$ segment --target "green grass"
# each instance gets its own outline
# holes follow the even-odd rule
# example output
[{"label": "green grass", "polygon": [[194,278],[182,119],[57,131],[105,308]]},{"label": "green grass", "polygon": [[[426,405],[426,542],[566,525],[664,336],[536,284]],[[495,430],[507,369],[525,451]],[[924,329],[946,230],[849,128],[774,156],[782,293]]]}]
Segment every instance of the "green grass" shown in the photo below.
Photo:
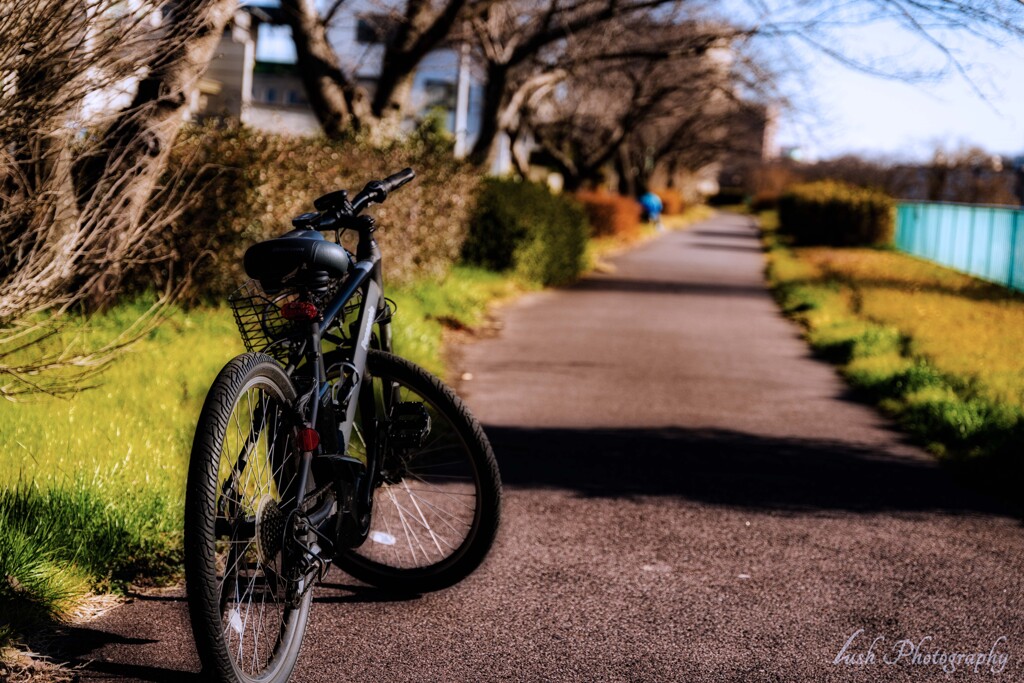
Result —
[{"label": "green grass", "polygon": [[[242,349],[230,312],[225,306],[188,311],[173,310],[163,324],[123,353],[99,379],[100,386],[66,397],[37,396],[22,402],[0,402],[0,429],[4,451],[0,471],[0,605],[9,630],[72,615],[91,591],[115,590],[138,577],[173,578],[180,568],[181,511],[187,462],[195,421],[208,387],[220,366]],[[67,340],[102,340],[114,336],[148,307],[146,300],[119,306],[105,314],[70,324],[61,334]]]},{"label": "green grass", "polygon": [[388,296],[395,301],[398,311],[393,328],[393,344],[396,352],[412,360],[439,376],[445,377],[446,371],[443,356],[443,333],[445,329],[459,329],[476,327],[482,323],[489,304],[511,297],[519,293],[536,287],[536,285],[517,281],[506,275],[474,267],[456,266],[445,281],[424,281],[396,290],[390,290]]},{"label": "green grass", "polygon": [[[125,352],[100,378],[101,385],[66,398],[40,396],[18,403],[0,401],[0,433],[4,451],[0,465],[0,644],[15,631],[39,623],[70,618],[91,591],[118,591],[130,581],[171,581],[180,574],[182,510],[188,459],[195,423],[208,387],[223,364],[243,349],[227,305],[172,311],[165,322]],[[399,308],[393,324],[396,351],[443,376],[442,337],[445,327],[471,327],[482,322],[488,304],[524,288],[503,276],[472,268],[455,268],[444,281],[431,281],[388,292]],[[88,337],[101,340],[114,335],[147,307],[145,299],[67,326],[65,339]]]},{"label": "green grass", "polygon": [[1024,466],[1024,362],[1020,341],[1024,332],[1024,295],[891,250],[863,248],[788,248],[776,233],[776,215],[769,213],[761,216],[769,251],[768,276],[783,310],[805,327],[807,339],[818,354],[838,364],[846,380],[889,413],[932,452],[957,465],[998,478],[1000,488],[1019,487]]}]

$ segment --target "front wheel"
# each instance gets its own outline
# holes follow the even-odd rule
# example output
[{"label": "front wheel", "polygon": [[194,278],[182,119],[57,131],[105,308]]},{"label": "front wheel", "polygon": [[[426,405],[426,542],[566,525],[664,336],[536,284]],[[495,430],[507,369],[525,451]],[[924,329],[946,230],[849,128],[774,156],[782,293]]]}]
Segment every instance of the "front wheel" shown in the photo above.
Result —
[{"label": "front wheel", "polygon": [[353,577],[384,589],[417,592],[436,590],[460,581],[480,565],[493,543],[499,525],[501,490],[500,479],[492,449],[478,422],[451,389],[421,367],[392,354],[371,350],[367,359],[363,393],[349,445],[349,454],[364,459],[368,445],[378,444],[381,465],[374,494],[370,529],[365,542],[357,548],[342,551],[336,558],[337,564]]},{"label": "front wheel", "polygon": [[236,357],[219,373],[206,398],[195,434],[188,475],[185,508],[185,562],[188,603],[197,648],[207,679],[233,683],[285,683],[295,665],[305,629],[312,591],[294,578],[286,540],[297,495],[301,452],[294,442],[292,411],[297,396],[292,383],[272,357],[250,353]]}]

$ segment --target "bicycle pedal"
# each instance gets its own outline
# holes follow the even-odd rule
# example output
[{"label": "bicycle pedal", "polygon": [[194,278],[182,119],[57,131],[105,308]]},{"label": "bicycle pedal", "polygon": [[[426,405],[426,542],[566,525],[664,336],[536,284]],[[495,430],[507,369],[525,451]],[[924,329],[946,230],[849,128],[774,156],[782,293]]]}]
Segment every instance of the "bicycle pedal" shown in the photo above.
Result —
[{"label": "bicycle pedal", "polygon": [[431,427],[431,421],[429,413],[423,403],[413,402],[406,402],[398,404],[393,410],[388,435],[392,446],[399,448],[415,448],[422,447]]}]

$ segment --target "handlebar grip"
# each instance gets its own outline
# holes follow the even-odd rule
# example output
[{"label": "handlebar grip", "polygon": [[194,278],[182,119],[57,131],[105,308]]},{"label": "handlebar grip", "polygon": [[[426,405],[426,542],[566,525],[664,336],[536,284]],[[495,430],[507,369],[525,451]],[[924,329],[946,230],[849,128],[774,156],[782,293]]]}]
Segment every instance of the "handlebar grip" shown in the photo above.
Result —
[{"label": "handlebar grip", "polygon": [[414,179],[416,175],[412,168],[406,168],[401,171],[388,177],[381,181],[382,189],[389,194],[403,186]]},{"label": "handlebar grip", "polygon": [[385,201],[390,193],[406,184],[415,178],[415,173],[410,167],[382,180],[370,181],[357,195],[352,201],[351,209],[354,214],[359,214],[369,203],[381,203]]}]

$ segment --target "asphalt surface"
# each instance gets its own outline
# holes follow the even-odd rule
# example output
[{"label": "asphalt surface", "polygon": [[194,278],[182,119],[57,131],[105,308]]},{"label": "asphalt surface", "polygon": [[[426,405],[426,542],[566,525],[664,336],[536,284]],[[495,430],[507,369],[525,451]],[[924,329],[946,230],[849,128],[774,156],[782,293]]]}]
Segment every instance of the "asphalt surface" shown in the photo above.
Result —
[{"label": "asphalt surface", "polygon": [[[761,256],[753,229],[745,217],[721,216],[685,232],[672,233],[615,260],[616,272],[591,277],[572,289],[531,295],[501,311],[502,333],[462,348],[458,365],[473,376],[459,387],[494,443],[506,486],[504,520],[498,543],[484,566],[462,584],[439,593],[399,601],[335,572],[317,596],[295,681],[871,681],[1024,680],[1024,538],[1019,520],[996,504],[959,486],[869,407],[854,402],[832,368],[811,358],[795,327],[780,317],[763,284]],[[184,599],[174,595],[142,597],[66,634],[55,657],[82,666],[82,680],[198,681]],[[849,637],[860,630],[842,661],[835,663]]]}]

